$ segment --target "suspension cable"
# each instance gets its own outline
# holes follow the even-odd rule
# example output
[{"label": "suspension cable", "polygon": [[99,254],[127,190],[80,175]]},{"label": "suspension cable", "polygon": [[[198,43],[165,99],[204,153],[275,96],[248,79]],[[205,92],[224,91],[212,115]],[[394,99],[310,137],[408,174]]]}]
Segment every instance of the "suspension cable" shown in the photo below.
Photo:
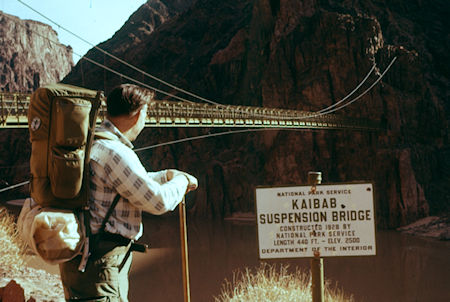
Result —
[{"label": "suspension cable", "polygon": [[359,99],[372,89],[384,76],[391,67],[395,61],[396,61],[397,57],[394,57],[390,63],[386,68],[383,73],[379,76],[377,80],[363,92],[355,98],[345,104],[333,109],[323,112],[320,113],[320,115],[328,114],[342,109],[348,106],[353,103]]},{"label": "suspension cable", "polygon": [[193,102],[178,96],[169,93],[149,85],[142,82],[112,69],[87,57],[84,56],[80,58],[84,60],[85,60],[104,69],[113,73],[142,86],[151,89],[155,91],[185,102],[193,104],[195,103]]},{"label": "suspension cable", "polygon": [[333,108],[339,105],[346,100],[362,86],[371,74],[375,68],[377,66],[374,63],[371,69],[367,74],[364,79],[360,82],[358,86],[346,96],[342,99],[336,103],[326,108],[319,110],[318,113],[321,113],[328,110]]},{"label": "suspension cable", "polygon": [[[262,128],[260,129],[253,129],[233,130],[227,131],[211,134],[202,135],[180,139],[158,144],[140,148],[135,149],[134,151],[138,152],[159,147],[178,143],[196,140],[211,137],[213,137],[239,133],[276,130],[301,131],[305,129],[276,128]],[[356,101],[364,95],[374,87],[382,78],[394,63],[397,58],[398,57],[394,57],[393,59],[384,71],[374,83],[362,93],[347,103],[343,105],[333,109],[327,111],[321,110],[308,117],[324,115],[341,109],[347,106]],[[31,181],[26,181],[6,188],[0,189],[0,193],[22,186],[29,183]],[[139,82],[127,76],[123,75],[127,79]],[[89,59],[94,64],[102,65]],[[108,68],[111,72],[119,73],[109,68]],[[356,89],[350,93],[352,94],[357,90]],[[363,81],[367,80],[367,76]],[[331,106],[327,108],[334,107],[335,106]],[[372,72],[373,68],[372,69],[369,74]]]},{"label": "suspension cable", "polygon": [[[136,152],[138,152],[163,146],[179,143],[184,142],[196,140],[206,138],[231,134],[243,133],[248,132],[252,132],[270,130],[281,130],[281,127],[280,129],[272,128],[265,128],[255,129],[251,128],[253,129],[232,130],[209,134],[202,135],[180,139],[158,144],[139,148],[133,150]],[[288,129],[291,130],[300,130],[298,129]]]},{"label": "suspension cable", "polygon": [[25,181],[20,183],[4,188],[0,189],[0,193],[10,190],[11,190],[18,187],[28,184],[31,181]]},{"label": "suspension cable", "polygon": [[[373,71],[377,65],[374,64],[371,69],[365,77],[359,84],[356,88],[340,101],[330,106],[315,112],[311,112],[311,113],[304,116],[289,116],[289,119],[295,120],[299,120],[308,119],[325,115],[342,109],[353,103],[362,97],[374,87],[384,76],[391,67],[398,57],[394,57],[393,59],[383,72],[368,88],[356,97],[344,104],[338,107],[335,107],[340,104],[347,99],[353,94],[366,82],[370,75]],[[270,118],[273,116],[262,114],[253,114],[252,117]],[[240,112],[246,114],[250,115],[250,113],[246,112]]]}]

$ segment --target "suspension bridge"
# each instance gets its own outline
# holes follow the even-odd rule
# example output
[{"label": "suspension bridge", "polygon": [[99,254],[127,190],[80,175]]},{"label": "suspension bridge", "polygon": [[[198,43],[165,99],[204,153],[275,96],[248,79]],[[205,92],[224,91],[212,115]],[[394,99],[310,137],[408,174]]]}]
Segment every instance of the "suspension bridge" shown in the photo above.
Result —
[{"label": "suspension bridge", "polygon": [[[346,107],[359,99],[374,87],[383,77],[395,61],[396,56],[386,68],[383,73],[378,76],[367,89],[356,97],[339,106],[365,84],[376,67],[375,63],[366,76],[352,92],[338,102],[317,112],[261,107],[223,105],[194,94],[167,82],[123,60],[93,44],[61,25],[57,23],[32,7],[18,0],[27,7],[76,38],[90,45],[95,49],[123,65],[128,67],[144,76],[204,103],[193,102],[154,87],[102,64],[85,56],[79,55],[81,59],[91,63],[136,84],[180,101],[155,100],[150,103],[145,127],[237,127],[241,128],[320,129],[343,129],[366,130],[379,130],[381,125],[366,119],[358,119],[335,115],[331,113]],[[30,99],[30,94],[0,92],[0,128],[24,128],[28,126],[28,120],[27,116]],[[105,110],[103,105],[98,123],[103,119]],[[52,43],[59,45],[56,41],[42,37]],[[34,34],[41,36],[39,32]]]},{"label": "suspension bridge", "polygon": [[[370,120],[349,118],[333,114],[326,114],[297,110],[282,109],[263,107],[241,106],[182,102],[162,100],[152,100],[149,104],[146,121],[146,127],[228,127],[251,128],[292,128],[315,129],[339,129],[372,130],[380,129],[378,124]],[[28,120],[27,115],[31,94],[19,93],[0,93],[0,128],[28,128]],[[105,106],[102,106],[101,113],[97,122],[101,122],[105,115]]]}]

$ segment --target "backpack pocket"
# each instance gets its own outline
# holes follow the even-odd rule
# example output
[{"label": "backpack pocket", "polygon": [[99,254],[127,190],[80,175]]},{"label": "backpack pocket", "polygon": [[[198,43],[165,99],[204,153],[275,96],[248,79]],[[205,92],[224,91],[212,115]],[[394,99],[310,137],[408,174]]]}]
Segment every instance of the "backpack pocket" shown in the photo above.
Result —
[{"label": "backpack pocket", "polygon": [[50,264],[56,264],[68,261],[81,254],[82,248],[86,238],[84,227],[76,212],[51,208],[44,208],[36,204],[33,199],[27,198],[20,212],[17,222],[17,228],[20,235],[24,242],[43,260]]},{"label": "backpack pocket", "polygon": [[55,132],[55,142],[57,146],[74,147],[81,147],[86,141],[89,128],[89,115],[92,106],[91,102],[82,99],[74,98],[60,98],[56,101]]},{"label": "backpack pocket", "polygon": [[84,148],[80,148],[75,150],[69,150],[62,148],[55,147],[52,151],[51,158],[51,173],[49,173],[52,191],[55,197],[62,198],[75,198],[80,192],[82,184],[84,165]]}]

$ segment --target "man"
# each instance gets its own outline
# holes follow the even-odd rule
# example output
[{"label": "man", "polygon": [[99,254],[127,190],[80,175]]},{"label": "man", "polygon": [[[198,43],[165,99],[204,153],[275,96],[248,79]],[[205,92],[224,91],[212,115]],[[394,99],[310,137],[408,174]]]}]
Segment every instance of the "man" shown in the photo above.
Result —
[{"label": "man", "polygon": [[[134,152],[132,143],[143,129],[147,112],[147,106],[153,95],[150,91],[131,84],[123,84],[113,89],[107,98],[107,116],[99,132],[107,132],[113,139],[96,139],[91,150],[90,173],[90,224],[92,235],[91,239],[92,251],[84,272],[78,271],[81,256],[60,265],[61,277],[67,300],[98,301],[127,301],[128,289],[128,275],[131,264],[131,255],[130,248],[132,241],[140,238],[143,232],[141,220],[142,211],[159,214],[175,209],[186,193],[197,188],[197,178],[177,170],[165,170],[157,172],[147,172]],[[103,233],[99,232],[104,219],[118,193],[120,198],[106,225]]]}]

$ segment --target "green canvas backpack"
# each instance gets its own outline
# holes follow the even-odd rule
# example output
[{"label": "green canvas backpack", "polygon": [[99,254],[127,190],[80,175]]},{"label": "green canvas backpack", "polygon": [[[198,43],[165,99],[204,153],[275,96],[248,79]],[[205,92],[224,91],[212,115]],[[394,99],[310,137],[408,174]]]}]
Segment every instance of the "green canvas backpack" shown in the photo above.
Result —
[{"label": "green canvas backpack", "polygon": [[60,83],[38,88],[31,96],[28,114],[28,124],[32,148],[30,162],[31,177],[30,186],[31,196],[37,204],[43,207],[70,209],[84,208],[87,204],[89,197],[88,192],[89,154],[93,139],[93,135],[99,110],[103,96],[101,92],[86,89]]},{"label": "green canvas backpack", "polygon": [[[21,236],[34,251],[45,261],[52,264],[65,262],[81,254],[82,259],[78,270],[84,271],[89,255],[89,251],[97,246],[95,241],[90,244],[90,235],[88,207],[89,197],[89,161],[90,151],[94,138],[105,139],[117,139],[112,135],[106,132],[94,133],[97,118],[103,97],[103,93],[74,86],[59,83],[38,88],[31,96],[28,114],[28,121],[31,145],[30,168],[31,172],[30,191],[32,199],[27,201],[24,205],[19,216],[18,223]],[[105,225],[120,197],[118,194],[104,219],[100,232],[104,231]]]},{"label": "green canvas backpack", "polygon": [[[21,236],[36,253],[45,261],[52,264],[65,262],[80,254],[82,255],[79,267],[79,271],[84,271],[91,250],[95,250],[99,236],[91,237],[88,208],[89,196],[89,167],[90,151],[94,138],[103,139],[118,140],[115,136],[108,132],[95,132],[97,118],[103,97],[103,93],[74,86],[59,83],[38,88],[31,96],[28,114],[28,121],[31,145],[30,168],[31,172],[30,191],[32,199],[27,201],[23,207],[18,219]],[[105,226],[120,198],[117,194],[106,214],[97,235],[105,233]],[[147,247],[131,242],[129,250],[144,252]]]}]

